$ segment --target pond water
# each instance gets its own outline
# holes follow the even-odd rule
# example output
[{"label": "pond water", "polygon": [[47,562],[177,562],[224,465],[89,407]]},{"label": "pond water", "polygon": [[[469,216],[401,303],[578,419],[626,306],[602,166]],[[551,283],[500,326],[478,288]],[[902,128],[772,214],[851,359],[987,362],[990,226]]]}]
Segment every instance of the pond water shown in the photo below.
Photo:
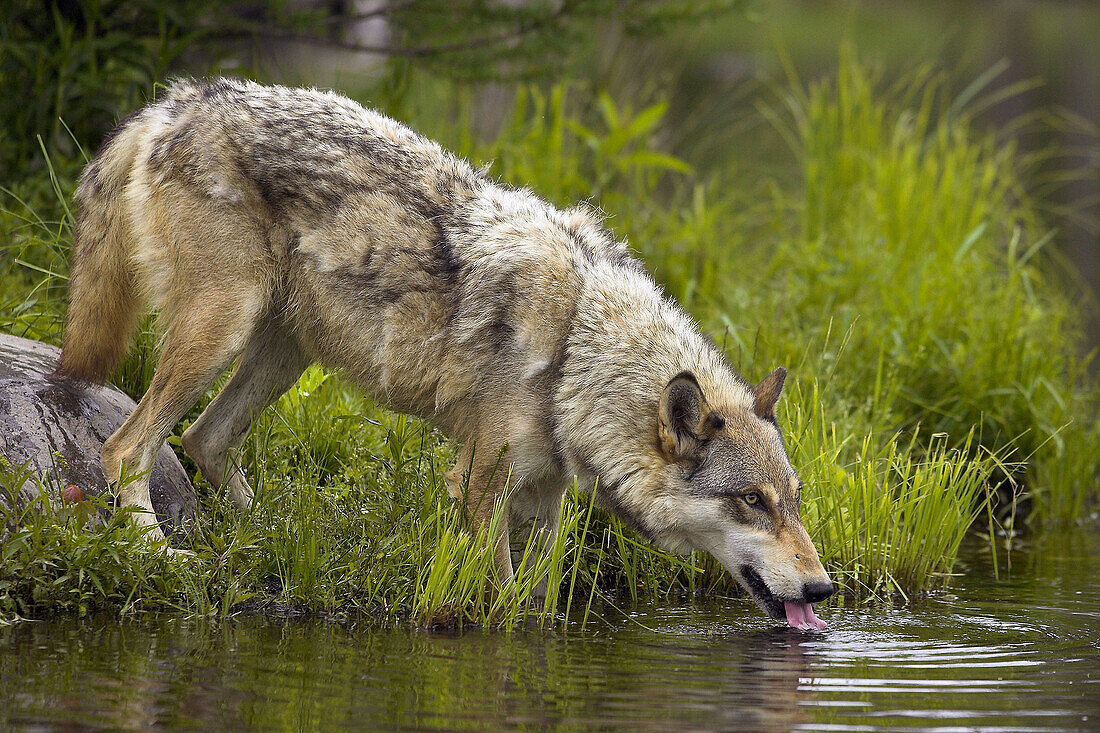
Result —
[{"label": "pond water", "polygon": [[377,632],[364,623],[343,625],[321,620],[245,617],[218,623],[159,617],[136,620],[60,618],[0,629],[0,728],[107,727],[111,728],[190,727],[457,729],[628,727],[632,729],[1018,731],[1100,730],[1100,527],[1035,537],[994,578],[988,554],[974,544],[964,550],[963,574],[948,591],[901,610],[829,607],[819,614],[831,624],[825,633],[810,633],[775,627],[742,601],[644,606],[624,615],[608,608],[587,632],[486,631],[440,634],[404,629]]}]

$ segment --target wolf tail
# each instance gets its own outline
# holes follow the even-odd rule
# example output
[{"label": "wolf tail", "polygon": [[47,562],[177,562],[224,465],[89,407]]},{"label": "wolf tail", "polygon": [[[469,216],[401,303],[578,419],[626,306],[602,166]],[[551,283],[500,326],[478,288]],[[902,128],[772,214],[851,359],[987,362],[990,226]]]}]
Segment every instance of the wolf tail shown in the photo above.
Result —
[{"label": "wolf tail", "polygon": [[79,206],[76,222],[69,281],[69,305],[58,373],[89,382],[105,382],[128,350],[130,339],[143,309],[136,276],[131,261],[134,240],[127,214],[123,189],[131,173],[138,150],[138,140],[131,122],[123,121],[111,134],[95,158],[85,169],[76,196]]}]

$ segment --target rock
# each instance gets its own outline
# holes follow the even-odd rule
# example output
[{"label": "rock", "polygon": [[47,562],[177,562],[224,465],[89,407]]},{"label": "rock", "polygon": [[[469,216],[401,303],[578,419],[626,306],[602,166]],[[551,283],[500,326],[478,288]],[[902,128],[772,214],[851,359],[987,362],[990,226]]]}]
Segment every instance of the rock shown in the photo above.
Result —
[{"label": "rock", "polygon": [[[29,467],[33,473],[21,486],[17,500],[25,501],[37,495],[41,484],[54,507],[61,505],[63,488],[74,484],[84,496],[108,495],[108,486],[100,460],[100,451],[105,440],[117,429],[136,406],[136,402],[111,385],[87,385],[52,374],[61,350],[47,344],[0,333],[0,454],[11,468]],[[180,531],[195,514],[197,503],[196,494],[179,460],[166,444],[157,456],[150,478],[151,500],[165,534]],[[0,503],[8,504],[5,492],[0,491]]]}]

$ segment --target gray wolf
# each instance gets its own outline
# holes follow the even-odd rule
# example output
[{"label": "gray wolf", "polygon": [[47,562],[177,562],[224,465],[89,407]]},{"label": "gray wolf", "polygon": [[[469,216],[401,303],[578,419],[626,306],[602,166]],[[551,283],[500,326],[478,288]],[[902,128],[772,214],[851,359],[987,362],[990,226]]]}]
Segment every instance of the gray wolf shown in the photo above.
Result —
[{"label": "gray wolf", "polygon": [[[446,487],[484,524],[509,480],[506,516],[511,523],[532,519],[540,537],[552,538],[564,490],[575,480],[652,542],[673,551],[706,550],[720,560],[770,616],[797,626],[823,626],[809,606],[834,592],[799,516],[801,484],[789,461],[774,411],[787,373],[780,367],[755,386],[744,381],[587,206],[558,211],[529,191],[503,185],[399,123],[333,92],[268,86],[230,79],[175,81],[159,99],[122,121],[81,175],[61,373],[81,380],[104,381],[126,351],[138,317],[156,308],[164,333],[159,362],[147,392],[124,425],[104,445],[101,459],[109,477],[140,476],[117,489],[119,504],[135,506],[151,540],[163,537],[152,513],[145,474],[171,429],[239,356],[233,378],[182,436],[182,447],[209,480],[245,509],[254,496],[235,458],[253,418],[287,389],[314,360],[340,372],[380,403],[430,421],[462,446]],[[499,580],[508,584],[513,572],[505,527],[495,542]]]}]

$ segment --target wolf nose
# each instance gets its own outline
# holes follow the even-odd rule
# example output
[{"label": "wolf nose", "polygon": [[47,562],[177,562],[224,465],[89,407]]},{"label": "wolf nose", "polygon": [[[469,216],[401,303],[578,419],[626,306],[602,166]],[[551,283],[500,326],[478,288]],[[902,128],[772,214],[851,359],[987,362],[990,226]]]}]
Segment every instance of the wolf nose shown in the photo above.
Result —
[{"label": "wolf nose", "polygon": [[803,592],[804,598],[807,603],[816,603],[825,600],[833,594],[835,589],[832,583],[827,580],[822,581],[812,581],[803,585]]}]

